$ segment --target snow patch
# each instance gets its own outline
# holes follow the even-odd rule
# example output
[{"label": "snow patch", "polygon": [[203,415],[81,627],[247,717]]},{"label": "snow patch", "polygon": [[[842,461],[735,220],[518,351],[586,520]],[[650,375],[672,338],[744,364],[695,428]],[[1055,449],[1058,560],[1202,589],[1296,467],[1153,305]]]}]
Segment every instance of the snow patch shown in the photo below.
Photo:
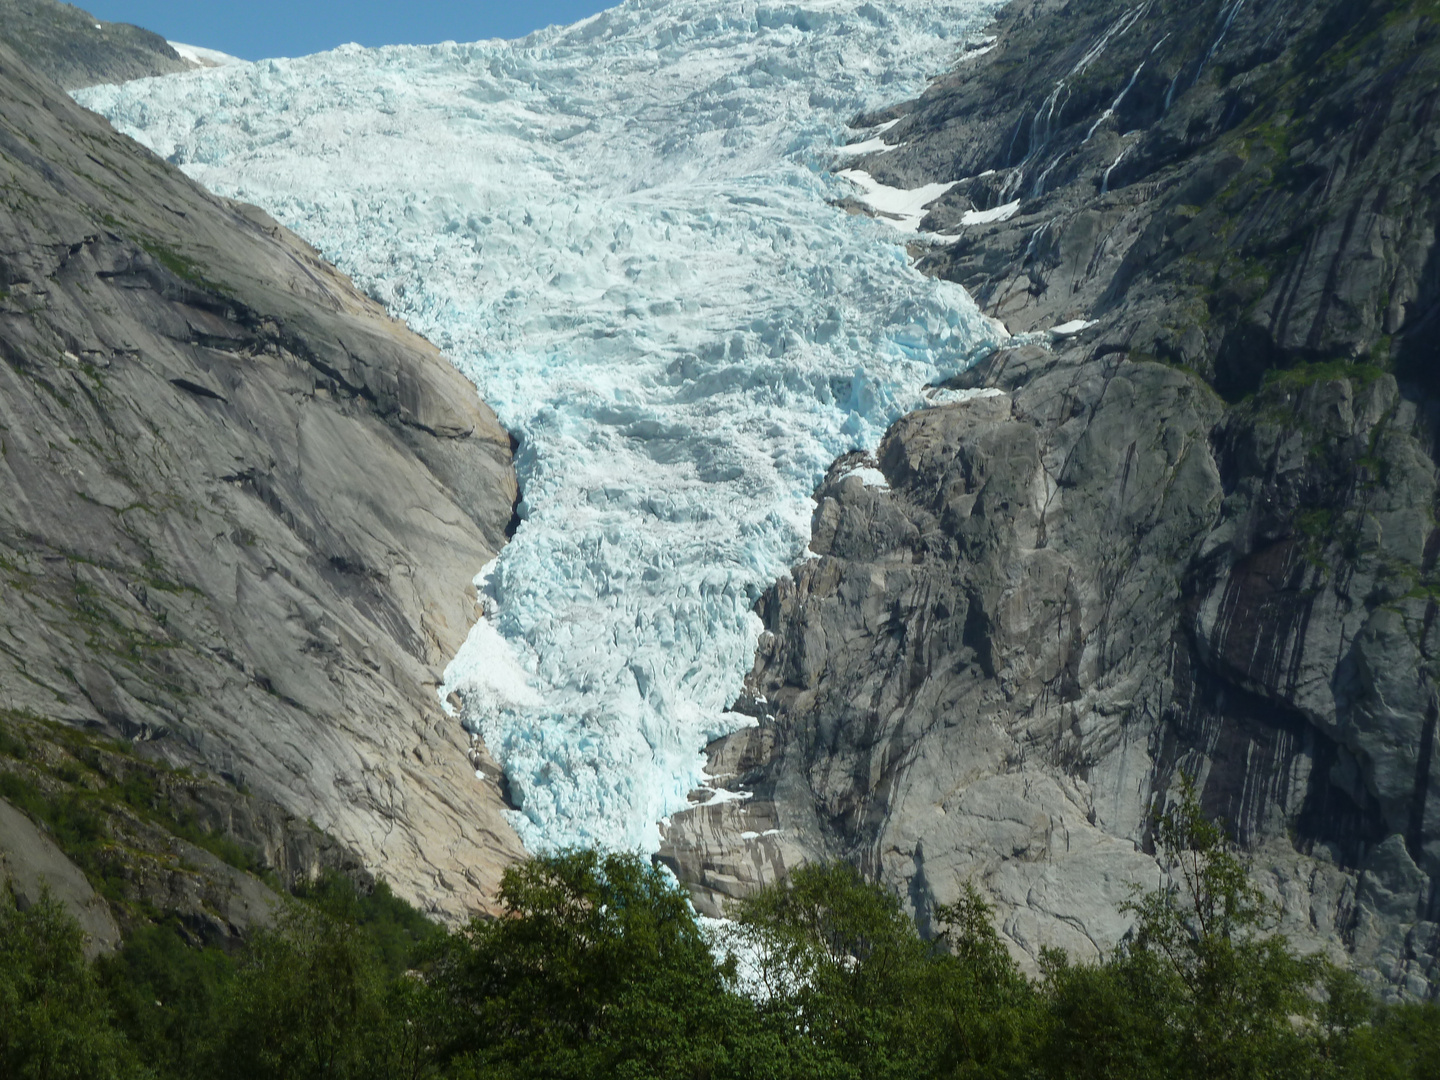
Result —
[{"label": "snow patch", "polygon": [[734,791],[723,788],[707,788],[703,789],[713,792],[712,796],[701,805],[708,806],[713,806],[731,802],[742,802],[747,801],[753,797],[753,792],[739,791]]},{"label": "snow patch", "polygon": [[858,478],[865,487],[874,488],[882,490],[889,490],[889,483],[883,472],[874,466],[859,466],[841,473],[837,480],[852,477]]},{"label": "snow patch", "polygon": [[987,210],[970,210],[965,212],[961,220],[961,225],[968,226],[1004,222],[1015,216],[1018,212],[1021,205],[1019,199]]},{"label": "snow patch", "polygon": [[974,400],[1001,396],[1005,396],[1005,391],[993,387],[983,388],[960,389],[934,388],[928,392],[929,403],[936,406],[958,404]]},{"label": "snow patch", "polygon": [[877,153],[886,153],[900,148],[904,143],[887,143],[881,136],[876,136],[864,141],[848,144],[835,148],[835,153],[839,156],[849,157]]},{"label": "snow patch", "polygon": [[926,207],[954,187],[958,181],[928,184],[915,189],[900,189],[881,184],[862,169],[843,169],[836,174],[852,182],[860,191],[859,200],[889,218],[896,227],[907,232],[918,232],[920,223],[926,213]]},{"label": "snow patch", "polygon": [[499,559],[486,565],[473,581],[482,606],[482,616],[471,629],[466,641],[447,667],[438,694],[446,711],[454,714],[448,698],[457,691],[464,699],[466,709],[502,711],[539,708],[542,703],[540,695],[534,684],[534,675],[525,668],[511,644],[500,632],[492,620],[498,607],[493,582]]},{"label": "snow patch", "polygon": [[166,43],[184,60],[196,68],[211,68],[235,64],[243,64],[247,62],[222,52],[172,41]]},{"label": "snow patch", "polygon": [[1059,337],[1072,336],[1094,325],[1096,321],[1079,319],[1067,322],[1050,328],[1049,333],[1054,336]]}]

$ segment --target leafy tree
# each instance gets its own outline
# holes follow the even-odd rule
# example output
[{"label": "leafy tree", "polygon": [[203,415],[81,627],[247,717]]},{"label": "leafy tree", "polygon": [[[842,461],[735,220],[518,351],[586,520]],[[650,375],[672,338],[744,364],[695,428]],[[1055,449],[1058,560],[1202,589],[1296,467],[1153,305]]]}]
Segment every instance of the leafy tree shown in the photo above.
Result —
[{"label": "leafy tree", "polygon": [[888,889],[866,881],[848,863],[800,867],[787,880],[759,893],[740,908],[739,922],[749,934],[762,990],[762,1015],[781,1034],[796,1075],[845,1077],[1004,1076],[1022,1068],[1025,1045],[1020,1037],[1033,1010],[1034,996],[991,924],[992,910],[969,887],[958,904],[936,909],[934,921],[947,927],[937,943],[925,942]]},{"label": "leafy tree", "polygon": [[284,911],[275,930],[255,933],[223,1003],[223,1021],[207,1075],[236,1080],[346,1080],[385,1075],[395,1020],[386,1009],[386,985],[381,965],[353,923],[313,906],[295,903]]},{"label": "leafy tree", "polygon": [[1365,1077],[1369,1080],[1429,1080],[1440,1075],[1440,1003],[1432,1001],[1424,1004],[1413,1003],[1376,1009],[1372,1023],[1356,1033],[1352,1060],[1355,1064],[1353,1075]]},{"label": "leafy tree", "polygon": [[894,896],[845,864],[805,867],[741,905],[732,940],[747,956],[743,979],[733,955],[721,963],[681,889],[662,871],[635,856],[574,852],[534,859],[509,869],[501,892],[507,915],[448,935],[382,887],[362,896],[345,879],[325,878],[287,907],[274,930],[256,935],[236,956],[188,946],[172,926],[139,929],[118,956],[87,966],[77,924],[50,899],[24,912],[0,889],[0,1076],[11,1080],[512,1080],[617,1077],[623,1080],[967,1080],[1259,1078],[1274,1080],[1431,1080],[1440,1074],[1440,1006],[1380,1006],[1360,979],[1291,950],[1222,830],[1205,819],[1189,786],[1156,831],[1172,880],[1126,905],[1137,919],[1133,937],[1103,964],[1073,964],[1058,951],[1043,954],[1038,985],[1022,976],[995,927],[993,911],[973,888],[931,914],[940,936],[925,942]]},{"label": "leafy tree", "polygon": [[713,1076],[726,1067],[726,1035],[735,1028],[737,998],[726,991],[731,967],[717,963],[683,893],[663,871],[632,855],[574,851],[531,859],[506,871],[499,894],[508,916],[489,921],[476,920],[446,943],[426,972],[451,1020],[441,1055],[475,1077],[607,1077],[676,1080]]},{"label": "leafy tree", "polygon": [[172,924],[139,927],[115,956],[99,960],[96,971],[115,1011],[118,1024],[141,1057],[163,1077],[207,1077],[216,1032],[223,1026],[223,1006],[238,962],[218,947],[193,947]]},{"label": "leafy tree", "polygon": [[83,951],[83,933],[73,918],[48,894],[30,908],[21,911],[7,887],[0,886],[0,1075],[10,1080],[127,1080],[144,1076],[122,1034],[113,1027],[111,1011]]},{"label": "leafy tree", "polygon": [[443,928],[396,895],[384,880],[379,880],[369,892],[362,894],[350,879],[337,873],[326,873],[313,883],[298,890],[296,896],[345,924],[365,939],[365,948],[373,955],[387,975],[397,976],[416,967],[434,943],[444,937]]},{"label": "leafy tree", "polygon": [[958,1077],[1002,1077],[1025,1073],[1034,1051],[1037,1026],[1041,1021],[1041,1003],[1035,987],[1024,977],[994,926],[994,910],[968,882],[957,904],[937,906],[931,920],[942,929],[939,940],[946,950],[934,962],[932,1008],[944,1013],[942,1053],[938,1075]]},{"label": "leafy tree", "polygon": [[1048,1028],[1035,1047],[1041,1075],[1059,1080],[1122,1077],[1132,1080],[1170,1080],[1174,1062],[1179,1058],[1177,1025],[1173,1021],[1174,994],[1155,991],[1166,982],[1155,958],[1143,950],[1121,955],[1107,964],[1072,964],[1063,952],[1046,949],[1041,958],[1042,994],[1048,1005]]},{"label": "leafy tree", "polygon": [[1051,1010],[1050,1039],[1043,1055],[1049,1076],[1096,1077],[1118,1075],[1239,1080],[1311,1076],[1322,1066],[1325,1025],[1323,989],[1331,970],[1321,958],[1299,956],[1275,927],[1275,914],[1252,883],[1247,868],[1221,827],[1204,816],[1192,784],[1185,780],[1179,803],[1157,821],[1157,843],[1172,875],[1167,883],[1126,903],[1122,908],[1137,917],[1132,939],[1102,968],[1074,968],[1052,954],[1045,959],[1045,987]]},{"label": "leafy tree", "polygon": [[1320,1025],[1317,1034],[1317,1066],[1313,1075],[1319,1080],[1428,1080],[1440,1075],[1440,1003],[1390,1005],[1378,1004],[1369,990],[1352,972],[1333,971],[1328,978]]}]

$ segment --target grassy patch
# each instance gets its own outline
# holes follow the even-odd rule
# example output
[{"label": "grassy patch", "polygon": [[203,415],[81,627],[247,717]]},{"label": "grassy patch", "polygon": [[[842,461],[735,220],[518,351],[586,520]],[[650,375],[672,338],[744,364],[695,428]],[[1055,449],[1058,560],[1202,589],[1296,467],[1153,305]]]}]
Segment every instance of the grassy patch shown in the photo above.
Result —
[{"label": "grassy patch", "polygon": [[191,772],[137,759],[129,743],[105,738],[70,726],[46,722],[33,716],[9,711],[0,714],[7,723],[0,730],[0,759],[9,758],[16,764],[7,769],[0,760],[0,795],[46,826],[61,848],[95,878],[109,877],[99,855],[114,842],[114,827],[109,819],[124,811],[211,854],[236,869],[261,876],[266,867],[259,851],[204,826],[191,812],[176,805],[175,793],[198,780]]},{"label": "grassy patch", "polygon": [[1372,363],[1358,363],[1346,360],[1334,360],[1306,364],[1280,369],[1272,369],[1266,372],[1261,392],[1302,390],[1314,385],[1341,380],[1349,380],[1355,391],[1360,392],[1387,373],[1382,368]]},{"label": "grassy patch", "polygon": [[205,290],[218,291],[217,287],[205,278],[199,267],[195,263],[154,240],[139,239],[139,244],[159,263],[178,277]]}]

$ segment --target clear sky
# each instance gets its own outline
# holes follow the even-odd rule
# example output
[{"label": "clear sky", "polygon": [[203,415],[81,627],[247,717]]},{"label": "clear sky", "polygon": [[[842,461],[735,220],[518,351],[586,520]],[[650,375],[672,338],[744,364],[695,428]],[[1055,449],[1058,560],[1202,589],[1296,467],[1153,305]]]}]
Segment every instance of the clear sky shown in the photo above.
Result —
[{"label": "clear sky", "polygon": [[76,4],[102,20],[133,23],[183,43],[215,49],[247,59],[305,55],[354,41],[367,46],[402,43],[423,44],[452,40],[464,42],[496,37],[514,38],[554,23],[566,24],[618,4],[619,0],[350,0],[82,0],[75,0]]}]

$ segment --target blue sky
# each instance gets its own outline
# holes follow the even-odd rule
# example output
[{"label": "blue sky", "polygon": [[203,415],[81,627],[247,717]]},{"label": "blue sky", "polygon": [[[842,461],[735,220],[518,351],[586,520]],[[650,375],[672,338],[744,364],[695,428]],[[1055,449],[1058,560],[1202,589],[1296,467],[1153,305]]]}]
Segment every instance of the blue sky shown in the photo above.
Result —
[{"label": "blue sky", "polygon": [[400,43],[421,44],[447,40],[470,41],[494,37],[514,38],[554,23],[569,23],[617,4],[620,0],[534,0],[507,3],[502,0],[242,0],[75,0],[78,5],[102,20],[134,23],[183,43],[220,50],[247,59],[308,54],[353,41],[369,46]]}]

